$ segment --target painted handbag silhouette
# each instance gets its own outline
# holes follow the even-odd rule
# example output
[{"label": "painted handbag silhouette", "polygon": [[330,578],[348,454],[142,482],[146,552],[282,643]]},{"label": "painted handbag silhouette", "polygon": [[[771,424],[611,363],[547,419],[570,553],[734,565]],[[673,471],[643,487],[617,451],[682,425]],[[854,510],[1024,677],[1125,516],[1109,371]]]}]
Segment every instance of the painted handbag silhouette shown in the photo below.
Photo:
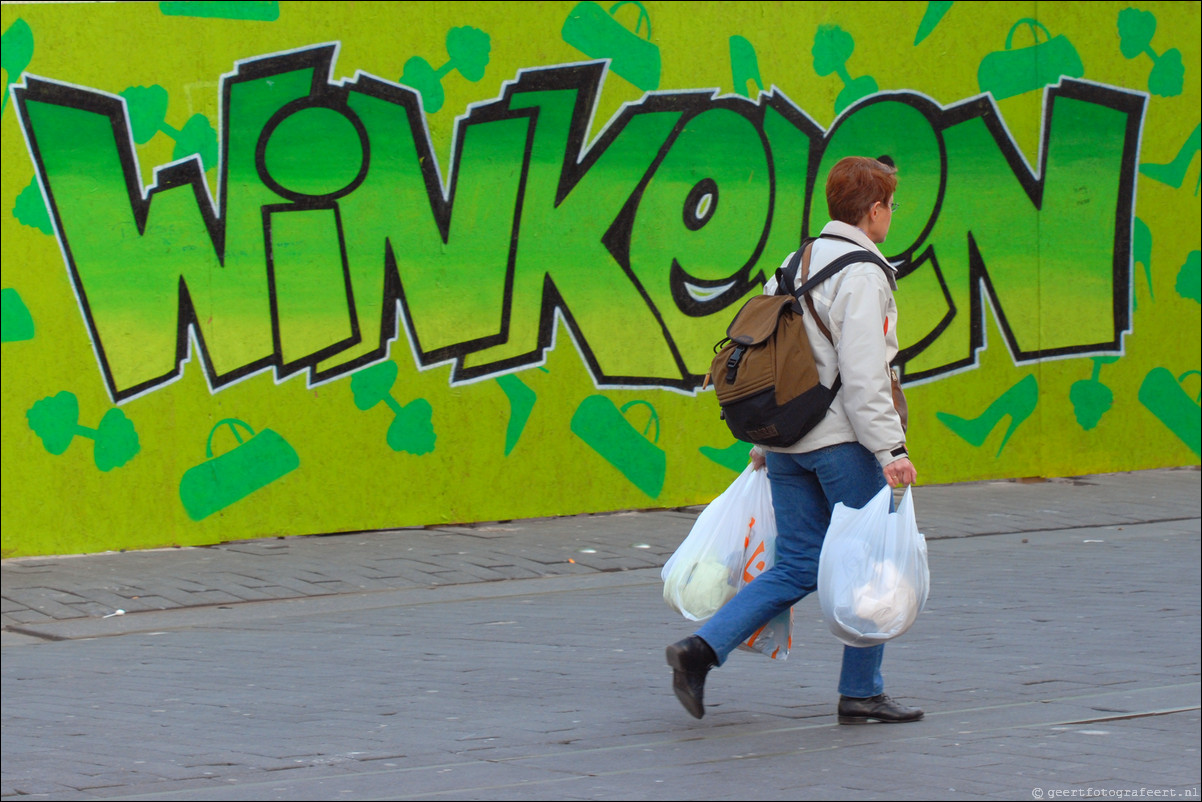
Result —
[{"label": "painted handbag silhouette", "polygon": [[[296,452],[280,435],[269,429],[264,429],[256,434],[250,426],[241,420],[230,418],[218,422],[211,431],[206,448],[206,462],[191,468],[183,475],[180,484],[180,497],[189,516],[197,522],[225,508],[282,477],[299,466],[299,458]],[[213,456],[213,441],[216,434],[223,426],[227,426],[238,442],[237,446],[217,457]],[[251,436],[245,441],[238,428],[243,429]]]},{"label": "painted handbag silhouette", "polygon": [[[650,41],[651,25],[646,9],[636,0],[623,0],[612,5],[607,12],[597,3],[586,0],[577,4],[569,14],[562,28],[561,34],[564,41],[592,58],[609,58],[612,71],[644,91],[658,89],[661,67],[659,48]],[[619,8],[629,3],[638,7],[639,13],[634,32],[623,26],[614,15]],[[639,35],[646,21],[646,39]]]},{"label": "painted handbag silhouette", "polygon": [[1180,384],[1191,375],[1199,375],[1199,371],[1189,371],[1179,377],[1175,377],[1172,372],[1163,367],[1155,367],[1147,374],[1138,391],[1139,401],[1197,455],[1202,455],[1202,420],[1199,403],[1189,396]]},{"label": "painted handbag silhouette", "polygon": [[[978,82],[982,92],[991,92],[994,98],[1000,100],[1058,83],[1062,75],[1080,79],[1084,73],[1082,62],[1074,47],[1064,35],[1053,38],[1047,28],[1035,19],[1025,18],[1015,23],[1007,37],[1004,50],[987,54],[978,68]],[[1028,25],[1036,42],[1034,45],[1012,49],[1012,43],[1016,29],[1023,24]],[[1039,41],[1039,31],[1043,31],[1046,41]]]},{"label": "painted handbag silhouette", "polygon": [[[570,426],[571,430],[595,451],[647,495],[655,499],[661,492],[666,472],[666,454],[655,444],[659,436],[659,421],[653,406],[645,401],[631,401],[620,409],[605,395],[592,395],[583,400],[574,414]],[[650,409],[651,417],[642,433],[624,416],[630,408],[642,404]],[[655,423],[655,441],[649,441],[644,434]]]}]

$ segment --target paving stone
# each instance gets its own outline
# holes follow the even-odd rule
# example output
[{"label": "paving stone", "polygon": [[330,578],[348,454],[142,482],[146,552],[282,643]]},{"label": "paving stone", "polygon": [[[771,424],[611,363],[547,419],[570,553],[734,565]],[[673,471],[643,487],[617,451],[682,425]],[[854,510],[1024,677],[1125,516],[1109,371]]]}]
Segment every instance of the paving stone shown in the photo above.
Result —
[{"label": "paving stone", "polygon": [[887,647],[884,669],[890,692],[929,711],[924,722],[840,728],[833,713],[841,647],[828,634],[814,598],[795,608],[794,650],[786,662],[741,652],[709,677],[706,718],[689,718],[671,694],[662,648],[694,628],[663,604],[658,569],[687,534],[701,508],[240,542],[211,547],[3,561],[3,750],[0,797],[207,799],[1031,799],[1034,791],[1160,788],[1197,800],[1199,782],[1200,544],[1198,471],[1173,469],[1034,483],[992,482],[915,489],[921,527],[927,532],[933,584],[929,606],[911,631]]}]

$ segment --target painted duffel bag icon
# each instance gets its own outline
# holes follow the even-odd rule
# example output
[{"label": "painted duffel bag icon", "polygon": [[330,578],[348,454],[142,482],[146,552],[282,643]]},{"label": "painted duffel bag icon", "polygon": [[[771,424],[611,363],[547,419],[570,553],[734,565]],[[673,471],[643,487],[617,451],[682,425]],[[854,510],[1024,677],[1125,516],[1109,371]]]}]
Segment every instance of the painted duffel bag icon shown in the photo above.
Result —
[{"label": "painted duffel bag icon", "polygon": [[[619,408],[608,397],[599,394],[586,397],[579,405],[571,420],[570,430],[642,491],[652,498],[656,498],[662,490],[666,474],[666,454],[657,444],[659,436],[659,418],[654,406],[644,400],[633,400]],[[635,406],[647,408],[650,417],[641,431],[625,415]],[[648,439],[646,434],[654,424],[654,440]]]},{"label": "painted duffel bag icon", "polygon": [[[661,69],[659,48],[651,40],[651,23],[645,8],[636,0],[623,0],[612,5],[607,12],[603,7],[589,0],[578,3],[569,14],[562,28],[561,34],[564,41],[592,58],[609,58],[612,71],[644,91],[658,89]],[[631,31],[615,18],[618,8],[629,4],[637,7],[638,13],[635,30]],[[646,27],[645,39],[640,35],[645,21]]]},{"label": "painted duffel bag icon", "polygon": [[[180,485],[180,498],[190,517],[198,521],[229,506],[282,477],[299,466],[299,457],[293,448],[277,433],[269,429],[264,429],[256,434],[253,428],[241,420],[230,418],[218,422],[210,433],[206,449],[206,462],[189,469],[182,477]],[[213,451],[214,435],[223,427],[227,427],[239,444],[232,449],[214,458]],[[244,439],[238,428],[243,429],[250,435],[250,439]]]},{"label": "painted duffel bag icon", "polygon": [[1202,455],[1202,427],[1199,402],[1202,402],[1202,395],[1195,401],[1183,386],[1189,377],[1202,375],[1198,370],[1187,371],[1179,377],[1165,367],[1155,367],[1147,374],[1138,391],[1139,401],[1197,455]]},{"label": "painted duffel bag icon", "polygon": [[[981,92],[991,92],[994,98],[1000,100],[1059,83],[1061,76],[1079,78],[1084,75],[1084,69],[1077,51],[1068,39],[1062,35],[1053,38],[1047,28],[1037,20],[1024,17],[1012,26],[1007,37],[1004,50],[988,54],[982,61],[978,70],[978,80]],[[1015,31],[1023,24],[1028,26],[1035,40],[1033,45],[1011,49]],[[1041,30],[1047,41],[1039,41]]]}]

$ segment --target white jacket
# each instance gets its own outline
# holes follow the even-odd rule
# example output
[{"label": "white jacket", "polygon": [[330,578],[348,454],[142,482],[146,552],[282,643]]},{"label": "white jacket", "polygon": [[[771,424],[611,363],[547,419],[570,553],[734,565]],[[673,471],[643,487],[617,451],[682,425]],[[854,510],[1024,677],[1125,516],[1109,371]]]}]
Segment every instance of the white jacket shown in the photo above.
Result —
[{"label": "white jacket", "polygon": [[[892,291],[896,289],[895,268],[888,275],[873,262],[859,262],[849,265],[808,293],[818,314],[832,335],[834,346],[820,330],[807,306],[804,319],[822,384],[830,386],[838,373],[843,383],[825,418],[799,441],[791,446],[765,449],[793,453],[803,453],[846,442],[859,442],[875,455],[882,467],[907,455],[901,420],[893,405],[889,366],[899,349],[896,333],[897,310]],[[854,241],[857,245],[837,239],[817,239],[812,247],[808,275],[812,276],[836,258],[861,246],[885,259],[877,247],[859,228],[834,220],[823,227],[823,234],[834,234]],[[764,290],[768,295],[776,292],[777,282],[775,276],[766,283]]]}]

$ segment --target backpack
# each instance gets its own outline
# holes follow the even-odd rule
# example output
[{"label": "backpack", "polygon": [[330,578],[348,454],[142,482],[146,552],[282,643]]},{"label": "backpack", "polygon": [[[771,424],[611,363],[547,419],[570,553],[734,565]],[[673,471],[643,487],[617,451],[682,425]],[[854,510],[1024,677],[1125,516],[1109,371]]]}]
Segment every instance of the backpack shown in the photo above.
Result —
[{"label": "backpack", "polygon": [[[821,384],[804,322],[803,297],[823,334],[834,344],[829,331],[817,315],[807,293],[851,263],[874,262],[888,273],[889,267],[881,258],[861,247],[833,260],[807,281],[810,245],[819,237],[806,238],[787,264],[776,271],[777,287],[774,295],[763,294],[746,301],[727,329],[727,335],[713,347],[716,353],[702,389],[712,380],[723,419],[736,439],[761,446],[786,447],[797,442],[823,419],[842,384],[838,375],[829,388]],[[803,285],[793,291],[798,271],[802,269]],[[847,239],[836,235],[822,235],[830,238]]]}]

